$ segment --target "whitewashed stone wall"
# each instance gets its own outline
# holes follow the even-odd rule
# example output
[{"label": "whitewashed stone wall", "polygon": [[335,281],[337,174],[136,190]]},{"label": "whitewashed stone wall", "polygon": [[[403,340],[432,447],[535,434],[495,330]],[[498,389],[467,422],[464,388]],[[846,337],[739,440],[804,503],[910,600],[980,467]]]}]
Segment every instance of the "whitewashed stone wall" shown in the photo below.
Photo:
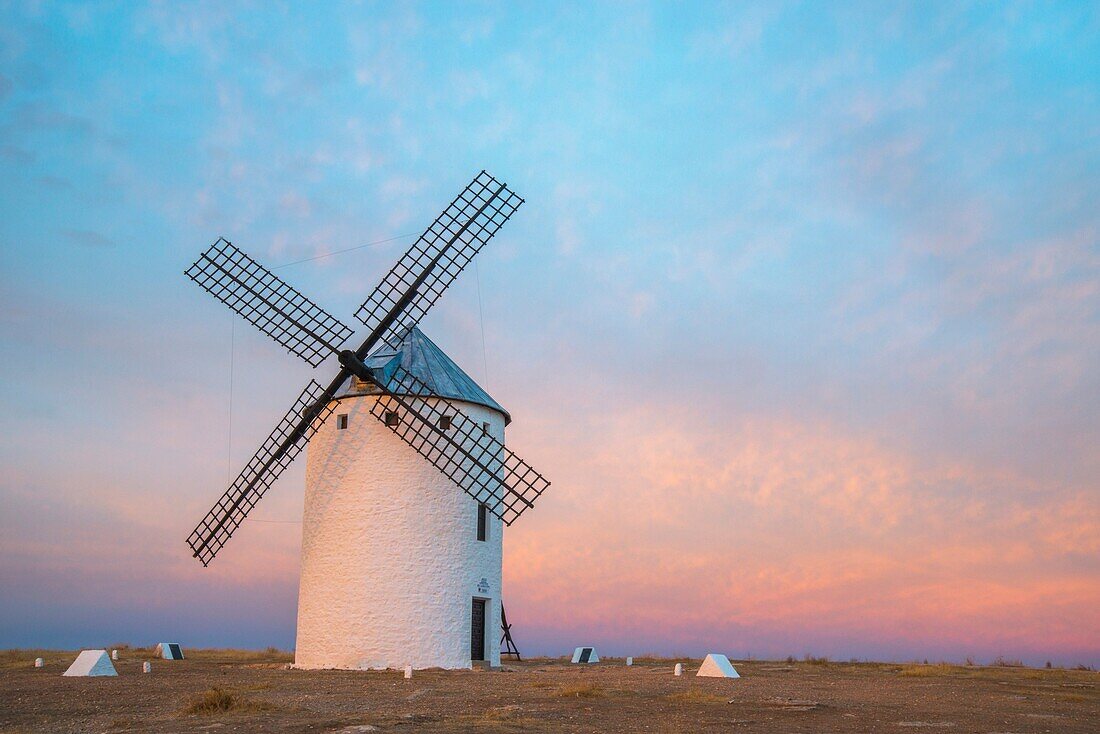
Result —
[{"label": "whitewashed stone wall", "polygon": [[[490,514],[487,541],[476,540],[477,503],[370,414],[374,396],[356,396],[339,399],[337,408],[308,444],[301,572],[295,665],[304,668],[378,669],[389,668],[470,668],[471,610],[473,597],[486,598],[486,660],[499,666],[503,523]],[[464,413],[479,423],[489,422],[491,435],[504,442],[504,419],[502,414],[481,406],[461,403]],[[348,429],[336,429],[338,414],[348,414]]]}]

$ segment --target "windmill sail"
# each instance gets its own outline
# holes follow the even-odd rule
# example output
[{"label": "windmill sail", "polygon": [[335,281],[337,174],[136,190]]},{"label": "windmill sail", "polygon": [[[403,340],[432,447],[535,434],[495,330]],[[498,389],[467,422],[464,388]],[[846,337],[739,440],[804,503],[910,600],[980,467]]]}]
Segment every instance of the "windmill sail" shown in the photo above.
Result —
[{"label": "windmill sail", "polygon": [[329,403],[330,393],[317,382],[311,381],[233,483],[193,531],[187,541],[195,555],[206,567],[228,540],[271,485],[304,448],[316,430],[333,411]]},{"label": "windmill sail", "polygon": [[[341,367],[327,388],[312,381],[223,496],[193,531],[187,541],[197,559],[207,566],[271,485],[302,450],[320,424],[331,414],[330,400],[351,375],[381,385],[364,360],[381,341],[396,349],[467,265],[523,203],[523,199],[483,170],[472,180],[394,266],[355,315],[370,331],[357,350],[340,350],[353,331],[223,238],[218,240],[186,271],[188,277],[287,349],[315,367],[332,353],[338,353]],[[547,480],[457,408],[399,366],[397,375],[386,374],[386,386],[371,411],[429,462],[509,525],[550,486]]]},{"label": "windmill sail", "polygon": [[550,482],[526,462],[490,435],[475,421],[466,416],[456,404],[436,394],[423,382],[402,367],[397,367],[387,386],[393,391],[382,394],[371,408],[371,412],[405,442],[473,498],[485,505],[508,526],[550,486]]},{"label": "windmill sail", "polygon": [[184,274],[284,347],[314,367],[339,348],[353,333],[351,329],[223,238],[219,238]]},{"label": "windmill sail", "polygon": [[483,170],[451,203],[425,231],[389,272],[371,295],[356,312],[356,317],[369,328],[370,334],[361,352],[361,358],[381,340],[396,348],[410,328],[416,325],[465,267],[522,204],[524,200]]}]

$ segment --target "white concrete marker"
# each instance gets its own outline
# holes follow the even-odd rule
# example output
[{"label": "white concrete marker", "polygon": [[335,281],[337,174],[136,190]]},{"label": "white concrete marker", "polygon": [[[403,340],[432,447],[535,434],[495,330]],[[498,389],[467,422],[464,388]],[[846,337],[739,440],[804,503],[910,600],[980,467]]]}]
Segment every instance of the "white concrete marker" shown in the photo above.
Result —
[{"label": "white concrete marker", "polygon": [[739,678],[740,676],[730,662],[726,655],[712,653],[707,655],[700,668],[697,673],[697,677],[714,677]]},{"label": "white concrete marker", "polygon": [[62,676],[117,676],[117,673],[108,656],[106,650],[83,650],[69,668],[64,672]]},{"label": "white concrete marker", "polygon": [[44,667],[44,659],[40,657],[39,657],[35,659],[34,663],[34,667],[36,668],[40,668]]},{"label": "white concrete marker", "polygon": [[117,649],[112,649],[111,653],[111,657],[112,661],[118,661],[119,658]]},{"label": "white concrete marker", "polygon": [[674,676],[682,676],[683,671],[683,667],[681,663],[676,663],[674,669]]},{"label": "white concrete marker", "polygon": [[151,664],[149,661],[145,661],[144,663],[143,661],[143,673],[150,673],[151,671]]},{"label": "white concrete marker", "polygon": [[407,665],[404,670],[404,679],[411,679],[413,675],[413,670],[411,665]]},{"label": "white concrete marker", "polygon": [[599,657],[594,647],[576,647],[571,660],[572,663],[599,663]]},{"label": "white concrete marker", "polygon": [[632,666],[633,664],[633,658],[629,656],[626,659],[626,665],[628,666]]}]

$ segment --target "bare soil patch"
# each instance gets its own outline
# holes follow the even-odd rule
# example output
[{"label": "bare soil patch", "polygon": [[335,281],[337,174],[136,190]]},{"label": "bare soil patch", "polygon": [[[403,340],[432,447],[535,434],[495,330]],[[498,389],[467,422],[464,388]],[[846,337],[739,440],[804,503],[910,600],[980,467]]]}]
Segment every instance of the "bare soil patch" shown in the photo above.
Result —
[{"label": "bare soil patch", "polygon": [[[685,676],[672,676],[675,660],[637,659],[631,668],[614,659],[588,666],[575,666],[562,659],[510,663],[501,671],[418,671],[407,681],[400,672],[300,671],[287,668],[291,656],[281,652],[192,651],[184,662],[153,659],[150,651],[120,647],[117,678],[63,678],[61,674],[77,653],[52,651],[0,651],[0,732],[387,732],[719,732],[897,732],[946,729],[955,732],[1094,732],[1100,717],[1100,673],[1086,671],[942,665],[914,666],[867,663],[734,661],[742,679],[694,678],[699,661],[685,661]],[[152,660],[153,673],[141,674],[142,660]],[[46,668],[32,668],[35,656],[45,657]]]}]

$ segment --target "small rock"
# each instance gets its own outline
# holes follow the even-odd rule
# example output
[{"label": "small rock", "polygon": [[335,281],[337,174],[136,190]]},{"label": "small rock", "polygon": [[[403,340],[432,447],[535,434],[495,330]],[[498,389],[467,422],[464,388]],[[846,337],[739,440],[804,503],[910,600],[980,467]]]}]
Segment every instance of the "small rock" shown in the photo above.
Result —
[{"label": "small rock", "polygon": [[412,701],[430,691],[428,689],[418,689],[405,698],[406,701]]},{"label": "small rock", "polygon": [[914,721],[904,721],[895,723],[897,726],[906,727],[929,728],[951,728],[957,725],[953,722],[936,722]]},{"label": "small rock", "polygon": [[765,702],[771,705],[777,706],[787,711],[808,711],[813,710],[822,706],[819,702],[808,700],[777,698],[773,698]]}]

